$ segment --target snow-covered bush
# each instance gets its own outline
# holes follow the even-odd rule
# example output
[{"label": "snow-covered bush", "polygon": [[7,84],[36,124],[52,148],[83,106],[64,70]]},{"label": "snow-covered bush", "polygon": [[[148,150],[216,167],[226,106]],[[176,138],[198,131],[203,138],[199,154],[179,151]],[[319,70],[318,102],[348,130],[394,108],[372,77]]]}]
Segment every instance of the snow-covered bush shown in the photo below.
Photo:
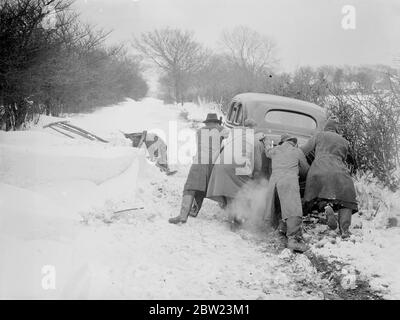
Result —
[{"label": "snow-covered bush", "polygon": [[397,226],[400,218],[400,191],[394,192],[385,187],[379,182],[377,178],[372,177],[372,175],[364,174],[358,174],[355,180],[355,184],[357,196],[359,203],[359,208],[362,218],[369,221],[372,221],[376,228],[381,228]]},{"label": "snow-covered bush", "polygon": [[393,90],[377,90],[370,92],[365,92],[361,88],[359,92],[350,94],[342,88],[335,88],[334,98],[329,103],[328,112],[339,119],[341,134],[350,142],[357,171],[370,172],[382,182],[386,186],[395,191],[400,185],[400,177],[395,173],[399,165],[399,142],[400,102],[399,97],[400,87],[400,83],[398,79],[390,79]]}]

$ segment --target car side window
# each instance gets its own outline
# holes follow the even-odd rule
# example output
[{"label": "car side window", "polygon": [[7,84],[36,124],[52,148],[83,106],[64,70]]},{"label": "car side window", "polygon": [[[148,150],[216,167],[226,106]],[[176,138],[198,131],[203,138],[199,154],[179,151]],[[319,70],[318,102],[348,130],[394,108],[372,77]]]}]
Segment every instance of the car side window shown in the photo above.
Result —
[{"label": "car side window", "polygon": [[234,122],[234,120],[236,116],[236,112],[237,108],[236,106],[236,102],[232,102],[231,107],[230,105],[229,113],[227,118],[228,122]]},{"label": "car side window", "polygon": [[243,118],[243,110],[242,105],[240,102],[237,106],[236,111],[236,115],[234,123],[239,125],[242,124]]},{"label": "car side window", "polygon": [[268,123],[284,126],[288,125],[293,127],[309,129],[315,130],[317,127],[317,123],[314,118],[306,114],[285,110],[281,110],[275,109],[277,110],[271,110],[266,113],[265,117],[265,121]]}]

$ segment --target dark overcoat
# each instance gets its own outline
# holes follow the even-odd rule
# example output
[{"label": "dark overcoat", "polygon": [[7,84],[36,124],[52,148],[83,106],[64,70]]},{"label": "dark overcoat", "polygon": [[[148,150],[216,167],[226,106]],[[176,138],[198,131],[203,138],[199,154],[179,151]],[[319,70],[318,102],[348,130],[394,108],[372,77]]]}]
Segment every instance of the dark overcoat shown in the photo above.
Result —
[{"label": "dark overcoat", "polygon": [[[187,179],[184,187],[184,191],[200,191],[206,193],[211,174],[213,168],[213,164],[221,149],[221,145],[224,135],[223,131],[227,129],[218,124],[210,123],[205,126],[197,130],[196,135],[197,149],[197,153],[194,158],[193,164],[191,165]],[[204,137],[209,136],[209,140],[205,142]]]},{"label": "dark overcoat", "polygon": [[301,148],[306,156],[313,151],[315,152],[315,158],[307,175],[304,199],[307,202],[319,199],[338,201],[340,205],[353,210],[353,212],[358,210],[354,183],[350,175],[350,172],[345,163],[349,155],[350,151],[349,142],[340,135],[332,131],[324,131],[316,134]]},{"label": "dark overcoat", "polygon": [[[262,164],[262,154],[264,151],[263,144],[259,139],[259,135],[251,136],[246,136],[246,128],[237,128],[233,130],[242,133],[235,138],[241,138],[242,142],[238,144],[231,133],[231,139],[228,139],[224,148],[217,160],[215,164],[211,175],[207,193],[207,198],[220,202],[221,202],[223,198],[235,198],[245,184],[254,178],[261,176]],[[240,147],[240,153],[242,156],[237,162],[234,154],[236,147]],[[229,149],[229,143],[231,146]],[[246,165],[246,159],[248,160]]]}]

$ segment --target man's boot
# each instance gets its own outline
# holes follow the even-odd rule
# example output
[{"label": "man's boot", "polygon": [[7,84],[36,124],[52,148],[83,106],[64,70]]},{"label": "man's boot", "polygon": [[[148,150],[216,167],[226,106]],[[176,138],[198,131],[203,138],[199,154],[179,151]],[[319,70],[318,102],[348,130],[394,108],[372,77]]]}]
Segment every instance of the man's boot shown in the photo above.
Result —
[{"label": "man's boot", "polygon": [[160,171],[164,172],[168,175],[169,175],[171,171],[170,170],[167,164],[161,163],[157,161],[156,164],[156,165],[160,170]]},{"label": "man's boot", "polygon": [[347,239],[349,238],[351,234],[349,230],[351,223],[352,214],[352,210],[347,208],[344,208],[339,210],[339,228],[342,239]]},{"label": "man's boot", "polygon": [[190,216],[196,218],[200,210],[198,203],[197,205],[196,197],[193,202],[192,207],[189,214]]},{"label": "man's boot", "polygon": [[288,241],[287,248],[293,251],[302,253],[308,250],[309,249],[304,240],[302,236],[302,229],[301,231],[302,223],[302,217],[296,216],[295,217],[291,217],[286,220],[287,228],[287,235]]},{"label": "man's boot", "polygon": [[190,216],[193,217],[197,217],[200,210],[201,209],[204,198],[204,194],[199,192],[196,192],[194,198],[193,204],[191,209],[190,212]]},{"label": "man's boot", "polygon": [[161,170],[165,172],[167,176],[171,176],[177,173],[177,170],[171,170],[169,166],[168,165],[167,163],[165,166],[165,170]]},{"label": "man's boot", "polygon": [[176,224],[182,223],[186,223],[188,218],[188,216],[192,207],[193,202],[194,198],[194,195],[183,195],[181,207],[180,215],[177,216],[169,219],[169,223]]},{"label": "man's boot", "polygon": [[327,224],[330,229],[332,230],[336,230],[338,225],[337,223],[337,219],[335,216],[333,208],[329,205],[328,204],[325,208],[325,212],[327,220]]},{"label": "man's boot", "polygon": [[288,240],[286,235],[287,231],[287,228],[286,221],[282,219],[279,219],[279,223],[277,229],[277,236],[283,248],[286,248],[287,246]]},{"label": "man's boot", "polygon": [[278,229],[277,229],[279,233],[285,235],[286,237],[287,229],[287,225],[285,221],[281,219],[279,221]]}]

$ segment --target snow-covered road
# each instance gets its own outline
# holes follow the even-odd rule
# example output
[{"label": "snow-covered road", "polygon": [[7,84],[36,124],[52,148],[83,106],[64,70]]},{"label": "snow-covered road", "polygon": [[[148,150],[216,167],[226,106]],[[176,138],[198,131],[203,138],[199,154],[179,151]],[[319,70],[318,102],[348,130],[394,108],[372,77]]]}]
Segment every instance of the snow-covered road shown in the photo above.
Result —
[{"label": "snow-covered road", "polygon": [[[145,160],[143,153],[128,147],[115,148],[125,157],[113,157],[111,172],[123,172],[110,179],[97,181],[85,172],[75,174],[86,178],[61,180],[62,175],[57,176],[58,181],[24,181],[7,176],[7,170],[2,171],[0,237],[0,298],[81,299],[285,299],[295,298],[318,299],[327,298],[331,290],[328,280],[323,280],[307,256],[276,252],[276,237],[265,232],[231,231],[224,212],[214,202],[206,200],[198,218],[189,220],[187,224],[179,226],[169,224],[167,220],[178,213],[183,186],[190,164],[175,164],[178,174],[167,177]],[[168,105],[152,98],[140,102],[128,101],[117,106],[100,109],[93,114],[73,116],[73,122],[111,141],[111,145],[129,145],[119,131],[135,132],[147,129],[156,129],[167,133],[172,124],[179,132],[191,132],[193,125],[181,116],[181,107]],[[114,211],[133,207],[144,209],[114,214]],[[207,110],[190,110],[201,119]],[[114,147],[100,146],[107,157]],[[132,159],[136,159],[128,167],[122,159]],[[6,141],[11,137],[2,135],[3,143],[7,147]],[[180,145],[191,141],[182,139]],[[58,145],[59,140],[49,143]],[[24,145],[21,150],[30,149]]]},{"label": "snow-covered road", "polygon": [[[303,256],[297,256],[293,264],[289,264],[278,256],[269,252],[265,243],[245,239],[239,234],[231,231],[225,215],[215,203],[207,200],[198,218],[189,220],[188,224],[181,226],[171,225],[167,222],[168,218],[178,213],[180,207],[181,193],[189,167],[188,165],[174,165],[179,172],[175,176],[167,177],[152,167],[147,167],[147,173],[141,176],[138,183],[137,203],[144,206],[144,210],[123,214],[115,222],[108,226],[97,220],[90,223],[84,233],[85,240],[78,243],[87,243],[87,251],[92,251],[91,246],[96,243],[97,252],[91,255],[91,269],[94,273],[87,272],[93,285],[89,297],[104,298],[187,299],[257,299],[280,298],[322,298],[322,293],[313,289],[317,280],[315,270]],[[100,113],[82,118],[80,124],[89,127],[89,120],[94,122],[93,130],[98,130],[101,119],[108,119],[106,124],[100,124],[104,131],[111,117],[114,125],[124,126],[123,131],[138,131],[144,129],[157,129],[168,133],[170,123],[177,123],[178,130],[190,130],[191,124],[181,118],[179,107],[166,106],[155,100],[148,99],[141,103],[131,106],[136,111],[121,109],[118,120],[116,110],[104,110]],[[308,290],[304,290],[304,280],[311,282]],[[106,112],[115,112],[115,116],[103,117]]]}]

